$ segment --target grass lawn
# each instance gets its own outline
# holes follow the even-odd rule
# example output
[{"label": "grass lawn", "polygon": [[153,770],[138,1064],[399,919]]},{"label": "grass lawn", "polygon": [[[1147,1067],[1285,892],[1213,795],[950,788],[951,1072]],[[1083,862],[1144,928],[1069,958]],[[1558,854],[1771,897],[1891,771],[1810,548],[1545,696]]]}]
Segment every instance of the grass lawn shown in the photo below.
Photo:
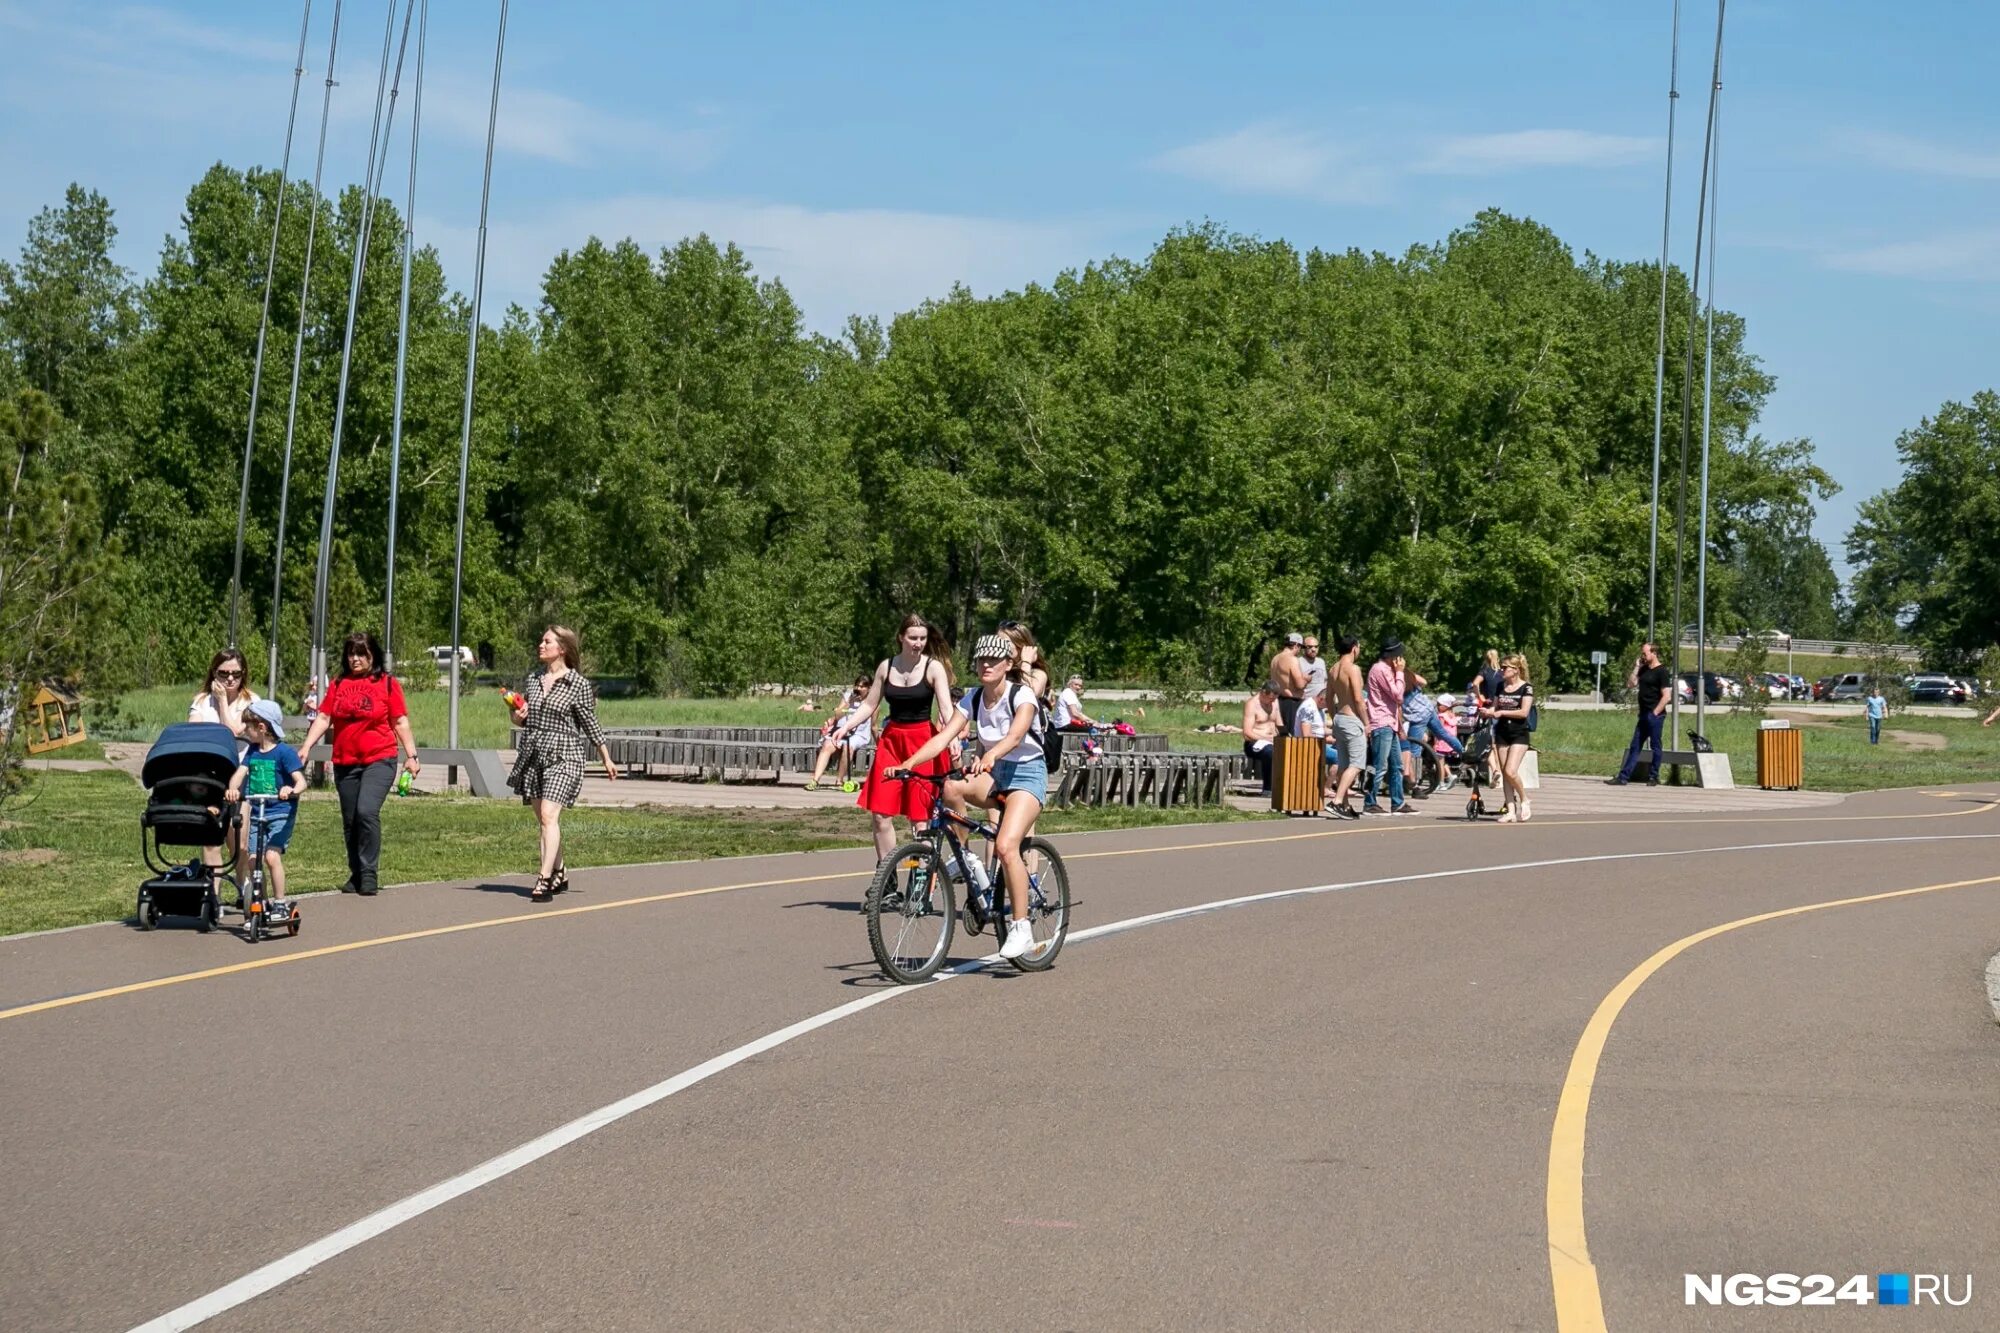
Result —
[{"label": "grass lawn", "polygon": [[[1885,723],[1881,745],[1870,746],[1865,720],[1858,716],[1837,718],[1797,715],[1803,735],[1805,781],[1809,790],[1854,791],[1887,787],[1967,784],[2000,778],[2000,728],[1982,728],[1976,719],[1896,715]],[[1616,770],[1634,728],[1634,712],[1579,712],[1546,710],[1535,738],[1543,772],[1612,775]],[[1704,735],[1730,757],[1737,785],[1756,784],[1756,723],[1745,714],[1709,714]],[[1693,725],[1693,712],[1683,709],[1682,732]]]},{"label": "grass lawn", "polygon": [[[138,846],[143,790],[122,771],[36,773],[0,828],[0,935],[128,917],[145,870]],[[574,865],[587,866],[863,846],[870,841],[868,816],[850,805],[810,810],[574,809],[563,822]],[[385,809],[383,882],[393,884],[530,871],[536,854],[535,825],[519,804],[452,795],[392,798]],[[292,891],[308,893],[332,889],[346,877],[337,801],[329,791],[308,794],[286,863]],[[1265,818],[1227,809],[1162,811],[1118,808],[1050,812],[1041,825],[1048,832]]]}]

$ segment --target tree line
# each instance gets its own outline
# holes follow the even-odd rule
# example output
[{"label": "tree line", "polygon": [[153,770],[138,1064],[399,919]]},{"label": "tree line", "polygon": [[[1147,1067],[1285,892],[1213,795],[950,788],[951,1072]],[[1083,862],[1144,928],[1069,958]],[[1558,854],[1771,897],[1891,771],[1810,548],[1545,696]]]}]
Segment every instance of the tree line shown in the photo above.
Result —
[{"label": "tree line", "polygon": [[[1289,628],[1403,639],[1419,664],[1450,670],[1487,646],[1520,647],[1557,686],[1588,682],[1592,649],[1625,653],[1645,633],[1658,266],[1577,255],[1544,225],[1488,210],[1444,239],[1399,253],[1309,250],[1204,224],[1169,232],[1144,259],[1108,258],[995,297],[956,289],[892,319],[851,318],[838,338],[809,333],[783,283],[759,276],[739,248],[698,235],[652,253],[629,240],[583,239],[548,265],[538,304],[480,332],[462,636],[518,666],[543,623],[578,627],[596,670],[653,689],[730,690],[763,680],[836,680],[887,651],[898,617],[919,610],[962,645],[1000,617],[1032,623],[1060,666],[1096,676],[1221,684],[1247,682]],[[0,673],[78,675],[95,691],[195,678],[225,637],[237,494],[277,174],[215,165],[194,187],[153,274],[139,282],[116,265],[110,202],[79,186],[34,219],[18,262],[0,266],[0,429],[18,508],[66,554],[21,576],[23,541],[0,534]],[[326,199],[288,184],[251,483],[242,646],[263,661],[307,217],[319,214],[301,366],[278,625],[285,688],[302,687],[320,505],[362,192]],[[1769,441],[1755,427],[1773,382],[1748,348],[1742,319],[1722,312],[1716,326],[1708,623],[1831,636],[1844,610],[1830,560],[1809,532],[1815,502],[1836,489],[1805,440]],[[415,258],[396,577],[398,657],[447,641],[467,307],[428,248]],[[332,547],[331,632],[380,626],[402,221],[379,200],[363,285]],[[1670,632],[1678,401],[1669,393],[1660,629]],[[12,625],[36,597],[66,608],[30,647]],[[1669,366],[1682,364],[1686,321],[1669,319]],[[1686,310],[1686,275],[1671,270],[1669,297]],[[1691,549],[1683,619],[1694,620]]]}]

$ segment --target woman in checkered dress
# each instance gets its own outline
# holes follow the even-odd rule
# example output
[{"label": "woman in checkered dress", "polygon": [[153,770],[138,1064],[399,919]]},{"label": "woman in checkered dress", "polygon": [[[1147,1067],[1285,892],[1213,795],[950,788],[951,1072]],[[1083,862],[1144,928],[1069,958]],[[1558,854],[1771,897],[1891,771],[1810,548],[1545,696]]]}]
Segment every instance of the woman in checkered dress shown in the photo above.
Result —
[{"label": "woman in checkered dress", "polygon": [[537,645],[541,667],[529,676],[523,691],[523,705],[514,710],[514,721],[523,729],[509,783],[536,812],[540,828],[540,864],[531,899],[544,902],[569,886],[561,852],[560,815],[578,799],[587,755],[586,741],[597,749],[608,778],[616,780],[617,773],[595,713],[595,692],[587,679],[577,670],[580,643],[576,634],[564,626],[550,626]]}]

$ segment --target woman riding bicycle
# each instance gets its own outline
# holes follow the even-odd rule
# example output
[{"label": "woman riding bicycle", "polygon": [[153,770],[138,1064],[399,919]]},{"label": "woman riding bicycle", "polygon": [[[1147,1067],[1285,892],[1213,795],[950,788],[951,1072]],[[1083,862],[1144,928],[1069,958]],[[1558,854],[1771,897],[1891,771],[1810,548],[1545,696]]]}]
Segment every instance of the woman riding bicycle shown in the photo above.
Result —
[{"label": "woman riding bicycle", "polygon": [[1006,876],[1010,921],[999,956],[1012,960],[1037,947],[1029,925],[1030,879],[1020,846],[1040,814],[1046,795],[1047,771],[1040,735],[1039,704],[1032,688],[1022,680],[1016,647],[1007,636],[997,634],[981,637],[974,650],[973,665],[980,684],[966,693],[939,733],[900,765],[898,771],[922,771],[926,763],[940,755],[969,727],[976,729],[978,752],[963,777],[946,780],[945,800],[956,810],[968,803],[1001,812],[994,848]]}]

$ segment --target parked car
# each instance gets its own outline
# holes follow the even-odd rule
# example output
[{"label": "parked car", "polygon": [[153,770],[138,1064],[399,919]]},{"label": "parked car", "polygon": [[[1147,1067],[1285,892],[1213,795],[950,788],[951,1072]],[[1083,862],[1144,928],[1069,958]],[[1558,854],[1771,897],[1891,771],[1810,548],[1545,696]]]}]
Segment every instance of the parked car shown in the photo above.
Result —
[{"label": "parked car", "polygon": [[1794,697],[1795,686],[1792,678],[1782,673],[1768,672],[1759,676],[1758,681],[1770,699],[1777,701],[1787,701]]},{"label": "parked car", "polygon": [[1819,679],[1812,684],[1809,696],[1815,701],[1829,701],[1833,687],[1840,678],[1836,676],[1827,676]]},{"label": "parked car", "polygon": [[1835,677],[1825,696],[1827,700],[1835,702],[1861,700],[1870,692],[1866,674],[1851,672]]},{"label": "parked car", "polygon": [[1948,676],[1938,673],[1923,673],[1906,677],[1904,682],[1911,703],[1926,704],[1954,703],[1963,701],[1957,682]]},{"label": "parked car", "polygon": [[[1714,703],[1722,702],[1725,692],[1718,675],[1713,672],[1700,673],[1702,690],[1708,702]],[[1683,671],[1680,676],[1681,685],[1692,695],[1698,673],[1693,671]]]},{"label": "parked car", "polygon": [[[449,674],[454,654],[453,648],[448,645],[430,646],[427,651],[440,674]],[[467,646],[461,645],[455,650],[462,672],[467,671],[476,666],[476,659],[472,649]]]},{"label": "parked car", "polygon": [[1731,675],[1717,673],[1716,678],[1722,690],[1724,701],[1735,702],[1742,700],[1743,695],[1743,684]]}]

